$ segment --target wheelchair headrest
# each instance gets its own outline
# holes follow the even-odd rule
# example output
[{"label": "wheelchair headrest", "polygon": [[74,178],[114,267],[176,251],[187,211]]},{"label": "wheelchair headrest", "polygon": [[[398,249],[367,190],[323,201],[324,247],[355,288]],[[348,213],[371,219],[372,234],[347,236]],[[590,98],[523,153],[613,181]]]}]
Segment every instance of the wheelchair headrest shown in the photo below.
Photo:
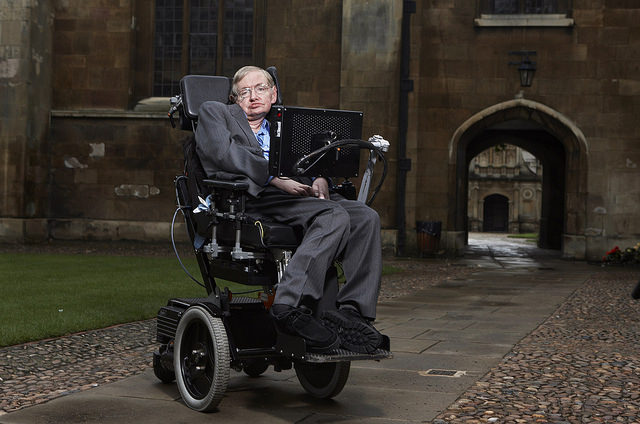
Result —
[{"label": "wheelchair headrest", "polygon": [[194,75],[187,75],[181,79],[180,84],[181,89],[184,114],[191,120],[197,120],[198,111],[203,102],[210,101],[216,101],[226,103],[229,101],[229,95],[231,87],[231,81],[228,77],[220,76]]},{"label": "wheelchair headrest", "polygon": [[[223,76],[193,75],[187,75],[182,78],[180,82],[184,115],[191,120],[197,120],[199,107],[206,101],[216,101],[224,103],[228,103],[232,82],[230,78]],[[278,96],[275,104],[282,105],[282,97],[277,75],[276,67],[272,66],[265,69],[272,77],[276,85]]]},{"label": "wheelchair headrest", "polygon": [[275,83],[275,85],[277,89],[277,99],[275,104],[277,105],[281,105],[283,104],[282,100],[282,96],[277,75],[277,71],[275,66],[271,66],[267,68],[266,69],[266,70],[272,77]]}]

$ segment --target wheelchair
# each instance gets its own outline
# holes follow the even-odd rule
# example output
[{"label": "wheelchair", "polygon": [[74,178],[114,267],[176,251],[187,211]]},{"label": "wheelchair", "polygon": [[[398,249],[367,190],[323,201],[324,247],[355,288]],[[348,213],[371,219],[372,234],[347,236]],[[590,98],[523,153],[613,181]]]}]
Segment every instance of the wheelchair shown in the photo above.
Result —
[{"label": "wheelchair", "polygon": [[[174,181],[178,208],[174,217],[182,212],[203,282],[188,274],[206,290],[207,296],[200,298],[172,298],[157,314],[157,342],[161,345],[153,355],[153,369],[156,377],[167,384],[176,381],[181,396],[187,407],[204,412],[215,410],[225,394],[232,369],[257,378],[271,366],[276,371],[293,369],[304,390],[316,398],[331,398],[340,393],[348,378],[351,360],[380,360],[392,357],[388,339],[385,335],[383,345],[370,355],[338,349],[322,354],[307,352],[302,338],[280,332],[274,323],[269,311],[279,281],[301,238],[301,234],[289,226],[248,216],[244,211],[248,184],[231,179],[211,179],[206,176],[195,151],[195,132],[200,104],[210,100],[228,103],[231,83],[227,77],[187,75],[180,82],[181,93],[172,99],[168,116],[175,128],[174,114],[179,113],[179,128],[193,132],[184,141],[185,169]],[[387,151],[389,143],[378,135],[368,140],[329,140],[297,161],[294,168],[300,171],[310,163],[316,163],[348,146],[355,149],[359,158],[361,148],[369,150],[369,161],[357,200],[367,201],[374,165],[379,157],[384,164],[384,173],[368,203],[372,202],[386,174],[386,164],[383,153]],[[335,266],[328,270],[324,293],[316,312],[334,308],[338,286],[338,270]],[[225,280],[261,288],[258,297],[246,296],[246,292],[233,294],[227,287],[221,287]],[[346,178],[337,188],[347,197],[356,198],[355,186]],[[272,67],[267,69],[278,84],[276,69]],[[175,243],[172,224],[171,237],[176,254],[180,260]],[[278,85],[278,103],[282,104]]]}]

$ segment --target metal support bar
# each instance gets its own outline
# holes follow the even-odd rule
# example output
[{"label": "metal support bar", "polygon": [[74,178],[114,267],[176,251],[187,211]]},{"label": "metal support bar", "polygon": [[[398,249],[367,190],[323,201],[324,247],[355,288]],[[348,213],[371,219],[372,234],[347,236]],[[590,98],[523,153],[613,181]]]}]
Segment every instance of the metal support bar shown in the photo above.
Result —
[{"label": "metal support bar", "polygon": [[[369,160],[363,176],[357,200],[366,204],[368,196],[374,167],[377,160],[377,153],[373,150],[369,150]],[[383,152],[387,152],[389,148],[390,143],[379,135],[374,135],[367,140],[372,143],[377,148]]]}]

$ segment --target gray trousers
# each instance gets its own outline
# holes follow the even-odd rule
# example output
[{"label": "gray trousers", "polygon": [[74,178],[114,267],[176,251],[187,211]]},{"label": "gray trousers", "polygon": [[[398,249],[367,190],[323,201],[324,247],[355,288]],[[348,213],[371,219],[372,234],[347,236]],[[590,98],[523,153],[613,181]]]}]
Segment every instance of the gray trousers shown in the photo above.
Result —
[{"label": "gray trousers", "polygon": [[303,239],[293,256],[279,284],[274,303],[298,307],[306,297],[319,301],[322,297],[328,270],[337,259],[342,265],[346,281],[337,294],[337,304],[350,304],[356,306],[364,317],[373,319],[376,315],[376,305],[379,293],[382,267],[380,229],[380,220],[377,212],[360,202],[348,200],[333,192],[330,200],[290,195],[270,186],[257,198],[252,198],[246,202],[246,211],[252,216],[269,218],[277,222],[290,225],[302,231]]}]

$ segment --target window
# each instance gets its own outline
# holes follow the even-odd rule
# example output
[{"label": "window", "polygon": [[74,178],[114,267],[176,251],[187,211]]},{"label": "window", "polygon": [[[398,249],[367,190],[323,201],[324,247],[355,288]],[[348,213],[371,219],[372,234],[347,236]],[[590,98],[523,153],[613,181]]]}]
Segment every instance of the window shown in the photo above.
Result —
[{"label": "window", "polygon": [[136,61],[134,101],[149,97],[168,97],[179,93],[179,81],[184,75],[191,74],[232,76],[237,68],[250,64],[263,65],[264,39],[264,26],[261,22],[264,17],[264,0],[137,0],[136,5]]},{"label": "window", "polygon": [[481,2],[481,13],[490,14],[544,14],[567,13],[568,5],[566,0],[485,0]]},{"label": "window", "polygon": [[571,6],[571,0],[478,0],[478,16],[475,20],[476,26],[573,26],[573,19],[570,18]]},{"label": "window", "polygon": [[254,41],[254,0],[156,0],[155,11],[155,24],[153,74],[153,96],[171,96],[177,92],[180,78],[187,74],[228,75],[233,72],[238,64],[248,64],[253,62]]}]

